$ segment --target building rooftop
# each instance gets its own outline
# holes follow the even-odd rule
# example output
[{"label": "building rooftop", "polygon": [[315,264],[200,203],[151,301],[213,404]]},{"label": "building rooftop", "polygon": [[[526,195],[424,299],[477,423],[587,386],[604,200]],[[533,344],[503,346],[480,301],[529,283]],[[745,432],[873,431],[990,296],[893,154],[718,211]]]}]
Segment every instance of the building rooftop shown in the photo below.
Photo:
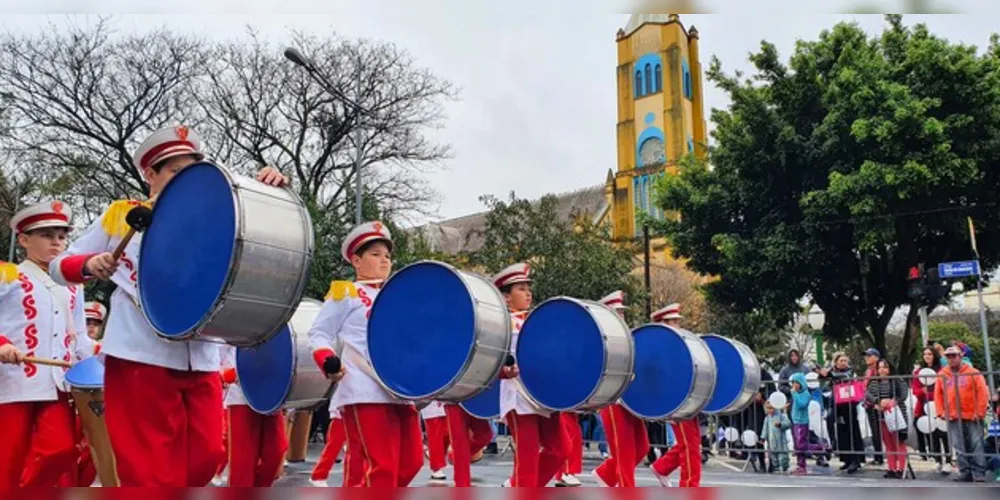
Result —
[{"label": "building rooftop", "polygon": [[630,35],[645,23],[651,23],[664,24],[678,19],[676,14],[632,14],[624,29],[625,36]]},{"label": "building rooftop", "polygon": [[[485,227],[487,211],[416,227],[412,230],[421,234],[433,250],[453,255],[458,253],[475,251],[481,248],[484,242],[481,232]],[[560,219],[567,220],[576,212],[597,219],[605,212],[607,203],[604,194],[605,185],[603,184],[556,195],[558,201],[556,210]],[[539,199],[532,202],[537,203]]]}]

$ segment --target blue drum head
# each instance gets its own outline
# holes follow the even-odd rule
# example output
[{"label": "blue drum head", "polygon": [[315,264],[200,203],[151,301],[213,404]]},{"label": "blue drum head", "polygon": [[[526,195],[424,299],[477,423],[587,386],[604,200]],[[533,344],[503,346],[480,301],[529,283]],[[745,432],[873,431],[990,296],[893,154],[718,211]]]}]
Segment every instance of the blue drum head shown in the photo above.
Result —
[{"label": "blue drum head", "polygon": [[103,388],[105,368],[96,355],[74,364],[65,374],[65,379],[71,388],[89,390],[99,390]]},{"label": "blue drum head", "polygon": [[623,396],[622,401],[634,413],[644,418],[655,419],[666,418],[682,406],[688,397],[694,378],[693,359],[687,346],[682,337],[669,327],[657,324],[648,324],[633,330],[633,336],[635,349],[634,368],[635,377]]},{"label": "blue drum head", "polygon": [[471,398],[465,400],[460,403],[461,407],[472,416],[482,419],[491,419],[500,417],[500,382],[498,378],[485,391]]},{"label": "blue drum head", "polygon": [[708,346],[715,359],[717,370],[716,384],[714,393],[710,401],[703,410],[709,413],[720,412],[737,400],[742,392],[744,386],[745,368],[741,357],[736,347],[724,338],[714,335],[706,335],[701,338]]},{"label": "blue drum head", "polygon": [[[282,407],[291,391],[296,362],[296,355],[290,328],[286,325],[273,337],[262,344],[252,347],[237,347],[235,366],[240,387],[249,406],[255,411],[262,414],[272,414]],[[311,360],[301,360],[301,362],[311,362]]]},{"label": "blue drum head", "polygon": [[205,320],[220,296],[227,281],[236,243],[237,219],[233,190],[225,174],[217,167],[208,163],[199,163],[185,168],[171,179],[156,201],[152,223],[142,236],[138,270],[138,292],[144,313],[153,328],[166,337],[184,338]]},{"label": "blue drum head", "polygon": [[557,411],[574,409],[585,403],[597,388],[604,373],[605,348],[601,331],[597,322],[584,305],[577,301],[565,298],[556,298],[544,302],[528,316],[519,334],[516,349],[516,355],[521,380],[527,393],[544,407]]},{"label": "blue drum head", "polygon": [[372,308],[368,325],[368,348],[373,368],[383,383],[397,395],[408,398],[420,398],[437,394],[446,389],[462,372],[472,353],[476,326],[473,296],[458,273],[446,266],[435,262],[420,262],[402,269],[388,281],[377,296]]}]

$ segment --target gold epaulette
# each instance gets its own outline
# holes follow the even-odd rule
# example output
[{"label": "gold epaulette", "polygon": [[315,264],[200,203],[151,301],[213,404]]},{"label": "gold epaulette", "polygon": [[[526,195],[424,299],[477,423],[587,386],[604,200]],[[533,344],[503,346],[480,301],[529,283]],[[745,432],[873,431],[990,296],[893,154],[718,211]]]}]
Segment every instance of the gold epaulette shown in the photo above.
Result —
[{"label": "gold epaulette", "polygon": [[141,202],[137,200],[117,200],[111,204],[102,217],[102,227],[109,236],[123,237],[129,232],[129,227],[126,221],[126,214],[133,208],[139,205],[151,207],[151,202]]},{"label": "gold epaulette", "polygon": [[19,274],[19,270],[16,264],[0,261],[0,284],[8,284],[16,281]]},{"label": "gold epaulette", "polygon": [[336,280],[331,282],[329,290],[324,300],[341,301],[349,297],[352,298],[358,298],[358,293],[357,288],[353,282],[341,280]]}]

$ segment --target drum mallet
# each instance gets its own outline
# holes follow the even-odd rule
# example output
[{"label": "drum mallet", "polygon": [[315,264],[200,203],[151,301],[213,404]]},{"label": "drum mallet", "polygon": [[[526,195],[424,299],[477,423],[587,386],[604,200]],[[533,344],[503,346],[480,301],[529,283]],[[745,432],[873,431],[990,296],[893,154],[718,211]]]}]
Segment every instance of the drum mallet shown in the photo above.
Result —
[{"label": "drum mallet", "polygon": [[50,366],[66,368],[71,368],[72,364],[68,362],[60,360],[53,360],[31,357],[31,356],[23,358],[23,362],[33,364]]},{"label": "drum mallet", "polygon": [[121,256],[125,249],[136,232],[141,232],[148,228],[152,221],[153,212],[152,209],[143,205],[139,205],[132,208],[126,215],[126,223],[130,226],[128,231],[112,253],[112,257],[117,261]]}]

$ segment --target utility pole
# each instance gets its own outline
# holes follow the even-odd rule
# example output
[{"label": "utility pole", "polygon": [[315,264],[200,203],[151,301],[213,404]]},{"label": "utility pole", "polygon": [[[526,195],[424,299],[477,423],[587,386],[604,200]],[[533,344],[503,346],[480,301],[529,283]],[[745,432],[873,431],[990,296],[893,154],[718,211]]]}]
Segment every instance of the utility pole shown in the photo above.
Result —
[{"label": "utility pole", "polygon": [[650,262],[650,241],[649,226],[644,224],[643,229],[644,268],[644,284],[646,293],[645,316],[644,321],[649,319],[652,312],[652,308]]}]

